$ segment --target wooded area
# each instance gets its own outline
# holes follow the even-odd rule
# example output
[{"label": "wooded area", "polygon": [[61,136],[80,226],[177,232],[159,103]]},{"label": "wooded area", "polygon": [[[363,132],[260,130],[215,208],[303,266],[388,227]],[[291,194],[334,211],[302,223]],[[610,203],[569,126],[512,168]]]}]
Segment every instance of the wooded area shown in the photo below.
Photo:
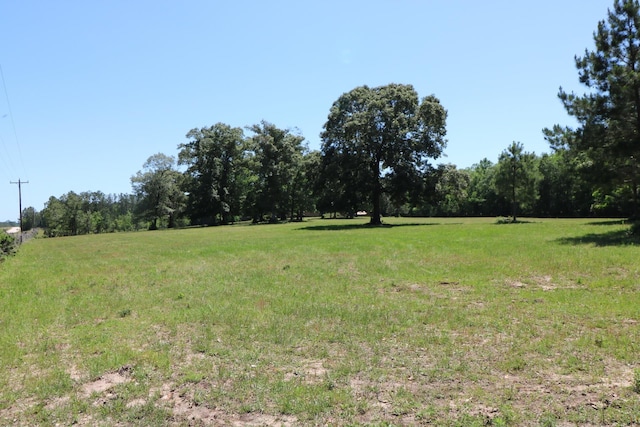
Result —
[{"label": "wooded area", "polygon": [[294,129],[282,129],[266,121],[242,129],[221,123],[187,132],[187,142],[178,145],[178,155],[154,154],[132,178],[133,195],[106,195],[100,192],[73,193],[50,198],[42,212],[25,208],[23,229],[42,225],[50,236],[69,235],[191,225],[216,225],[251,219],[256,222],[302,219],[304,215],[317,214],[327,217],[350,217],[363,210],[371,213],[371,224],[381,224],[381,216],[509,216],[515,221],[518,216],[563,217],[601,216],[637,218],[640,176],[640,9],[636,0],[615,1],[606,21],[601,21],[594,35],[595,49],[575,58],[580,81],[588,91],[584,96],[559,90],[559,99],[580,125],[575,129],[558,125],[542,130],[553,151],[549,154],[526,153],[524,145],[515,141],[506,147],[495,164],[485,158],[469,168],[461,169],[451,164],[434,164],[446,147],[446,110],[433,94],[420,100],[412,85],[392,84],[373,88],[362,86],[342,95],[332,106],[323,130],[321,151],[309,151],[302,136]]}]

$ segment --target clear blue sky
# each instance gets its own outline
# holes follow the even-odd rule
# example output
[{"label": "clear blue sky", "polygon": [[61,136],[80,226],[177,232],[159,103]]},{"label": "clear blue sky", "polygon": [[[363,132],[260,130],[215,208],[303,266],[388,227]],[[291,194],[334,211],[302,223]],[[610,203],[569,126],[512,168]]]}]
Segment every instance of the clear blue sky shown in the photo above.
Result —
[{"label": "clear blue sky", "polygon": [[239,128],[266,120],[282,128],[298,127],[312,149],[320,149],[319,134],[333,102],[343,93],[361,85],[377,86],[392,83],[413,84],[420,96],[435,94],[448,111],[446,157],[434,161],[468,167],[486,157],[493,162],[512,141],[521,141],[527,151],[549,152],[540,129],[555,124],[573,124],[557,98],[558,87],[582,92],[573,58],[593,48],[593,32],[613,4],[613,0],[407,0],[227,1],[183,0],[38,1],[23,0],[0,2],[0,59],[6,90],[0,87],[0,220],[18,218],[18,188],[9,181],[29,180],[23,187],[23,205],[42,210],[49,197],[74,192],[131,193],[130,179],[150,156],[158,152],[176,156],[188,130],[223,122]]}]

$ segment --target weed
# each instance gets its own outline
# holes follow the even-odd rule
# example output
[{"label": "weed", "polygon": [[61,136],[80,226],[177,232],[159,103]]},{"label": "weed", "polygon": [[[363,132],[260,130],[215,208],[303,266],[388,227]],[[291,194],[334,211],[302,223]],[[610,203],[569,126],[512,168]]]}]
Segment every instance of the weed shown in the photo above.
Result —
[{"label": "weed", "polygon": [[557,424],[557,418],[554,413],[546,412],[540,417],[539,422],[539,426],[542,427],[555,427]]},{"label": "weed", "polygon": [[495,221],[496,224],[510,224],[513,222],[511,218],[505,217],[497,217]]},{"label": "weed", "polygon": [[524,358],[521,355],[517,355],[510,358],[504,362],[504,367],[507,372],[516,373],[520,371],[524,370],[527,364]]}]

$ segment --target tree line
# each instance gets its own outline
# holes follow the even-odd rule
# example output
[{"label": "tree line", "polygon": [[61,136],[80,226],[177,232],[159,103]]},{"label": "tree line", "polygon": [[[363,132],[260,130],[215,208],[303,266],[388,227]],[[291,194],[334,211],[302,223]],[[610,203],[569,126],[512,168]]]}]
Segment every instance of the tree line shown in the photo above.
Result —
[{"label": "tree line", "polygon": [[321,137],[322,143],[320,151],[309,150],[297,129],[282,129],[267,121],[240,129],[223,123],[188,131],[187,142],[178,145],[177,157],[160,153],[152,155],[132,178],[132,195],[107,196],[100,193],[68,193],[59,198],[51,197],[42,212],[23,216],[40,221],[50,236],[194,225],[219,225],[244,220],[259,222],[296,221],[311,213],[332,217],[352,217],[363,210],[369,212],[372,224],[380,224],[384,215],[457,216],[509,216],[515,221],[518,215],[556,217],[615,216],[636,218],[638,214],[640,171],[640,8],[638,0],[616,0],[606,19],[600,22],[594,35],[595,50],[575,59],[580,81],[589,91],[582,96],[560,90],[558,96],[569,114],[580,123],[576,128],[555,125],[542,131],[553,152],[536,156],[516,140],[506,147],[495,164],[485,158],[470,168],[460,169],[451,164],[433,165],[446,148],[446,111],[434,94],[420,99],[412,85],[393,84],[377,87],[360,86],[340,96],[331,107]]},{"label": "tree line", "polygon": [[[188,132],[189,142],[180,145],[179,159],[163,154],[152,155],[141,170],[132,177],[133,194],[107,195],[100,192],[67,193],[58,198],[52,196],[41,213],[27,207],[22,215],[27,230],[35,223],[45,228],[48,236],[58,236],[162,228],[179,226],[229,224],[242,220],[273,222],[284,220],[301,220],[304,215],[318,214],[327,217],[354,217],[358,211],[369,211],[370,199],[358,188],[350,192],[336,191],[338,184],[350,188],[346,179],[359,172],[350,168],[347,174],[336,171],[342,165],[327,161],[321,152],[308,150],[298,135],[264,122],[256,128],[277,135],[276,139],[243,135],[242,130],[222,123]],[[595,186],[594,177],[581,173],[580,166],[566,149],[540,155],[526,152],[522,144],[514,142],[504,150],[496,163],[484,159],[470,167],[460,169],[450,163],[427,168],[417,182],[403,189],[408,193],[405,200],[398,199],[392,190],[400,188],[389,173],[381,178],[382,193],[380,211],[382,216],[526,216],[545,217],[626,216],[632,209],[632,189],[628,186],[617,186],[613,192],[605,192]],[[180,164],[187,169],[179,172]]]}]

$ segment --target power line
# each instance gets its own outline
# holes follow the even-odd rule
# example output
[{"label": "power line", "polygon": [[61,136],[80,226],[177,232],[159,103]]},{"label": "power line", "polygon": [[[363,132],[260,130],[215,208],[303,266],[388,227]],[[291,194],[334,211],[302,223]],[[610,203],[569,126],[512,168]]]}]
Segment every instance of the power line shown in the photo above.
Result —
[{"label": "power line", "polygon": [[19,158],[23,170],[26,174],[26,170],[21,151],[20,145],[13,115],[7,89],[1,64],[0,65],[0,76],[2,79],[3,87],[11,121],[14,135]]},{"label": "power line", "polygon": [[[7,148],[4,139],[0,134],[0,142],[4,148],[4,152],[7,156],[0,155],[0,160],[2,164],[5,175],[8,180],[10,175],[14,175],[16,172],[14,168]],[[6,160],[5,159],[6,156]]]},{"label": "power line", "polygon": [[[0,153],[0,160],[2,164],[5,175],[8,180],[10,175],[17,175],[17,170],[15,169],[14,162],[4,138],[0,132],[0,144],[2,147],[2,153]],[[3,114],[0,118],[1,121],[8,116],[8,114]]]}]

